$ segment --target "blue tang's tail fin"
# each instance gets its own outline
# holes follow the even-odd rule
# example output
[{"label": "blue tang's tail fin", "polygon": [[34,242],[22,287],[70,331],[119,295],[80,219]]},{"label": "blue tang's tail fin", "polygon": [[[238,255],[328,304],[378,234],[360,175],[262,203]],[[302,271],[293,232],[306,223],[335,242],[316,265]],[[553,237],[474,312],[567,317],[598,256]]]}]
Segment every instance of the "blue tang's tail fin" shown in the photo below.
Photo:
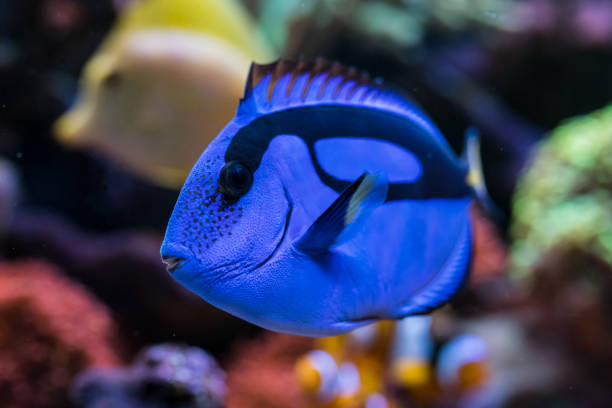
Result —
[{"label": "blue tang's tail fin", "polygon": [[478,131],[475,127],[470,127],[466,130],[465,137],[464,148],[462,158],[468,169],[467,182],[472,188],[479,203],[495,221],[503,221],[506,217],[491,199],[487,190],[485,182],[480,154],[480,139]]}]

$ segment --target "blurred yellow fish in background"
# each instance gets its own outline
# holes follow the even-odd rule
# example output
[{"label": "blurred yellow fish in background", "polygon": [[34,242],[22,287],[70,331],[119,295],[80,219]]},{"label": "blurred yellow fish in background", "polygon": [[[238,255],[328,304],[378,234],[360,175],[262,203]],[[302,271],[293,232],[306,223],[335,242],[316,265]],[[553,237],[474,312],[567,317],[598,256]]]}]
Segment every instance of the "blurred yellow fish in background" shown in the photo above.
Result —
[{"label": "blurred yellow fish in background", "polygon": [[266,62],[274,57],[268,46],[264,43],[246,10],[235,0],[141,0],[130,3],[96,53],[85,66],[76,103],[54,125],[54,133],[63,144],[81,148],[92,148],[137,174],[157,184],[173,188],[180,187],[192,166],[203,149],[232,117],[242,93],[244,83],[251,61]]}]

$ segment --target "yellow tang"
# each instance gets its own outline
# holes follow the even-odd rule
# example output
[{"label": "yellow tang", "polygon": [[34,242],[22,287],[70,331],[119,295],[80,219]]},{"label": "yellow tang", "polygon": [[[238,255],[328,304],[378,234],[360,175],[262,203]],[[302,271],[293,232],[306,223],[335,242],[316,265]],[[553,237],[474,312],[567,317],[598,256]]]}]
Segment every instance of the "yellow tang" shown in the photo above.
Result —
[{"label": "yellow tang", "polygon": [[96,53],[86,65],[81,79],[79,96],[74,106],[55,123],[54,130],[59,140],[66,145],[91,148],[121,164],[126,168],[158,184],[175,188],[180,186],[202,150],[232,117],[242,93],[251,60],[265,61],[274,57],[262,40],[247,12],[240,4],[232,0],[140,0],[129,5]]}]

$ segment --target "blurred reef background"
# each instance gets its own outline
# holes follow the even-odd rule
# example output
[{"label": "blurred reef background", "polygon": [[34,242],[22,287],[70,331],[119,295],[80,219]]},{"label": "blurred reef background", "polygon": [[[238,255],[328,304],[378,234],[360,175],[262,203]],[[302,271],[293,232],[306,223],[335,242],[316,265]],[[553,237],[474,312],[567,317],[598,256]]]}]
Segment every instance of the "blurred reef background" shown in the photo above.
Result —
[{"label": "blurred reef background", "polygon": [[[604,407],[612,406],[612,120],[612,2],[605,0],[124,0],[0,0],[0,399],[3,407],[196,407]],[[251,59],[266,62],[279,57],[313,59],[320,56],[359,67],[400,87],[424,108],[458,152],[468,125],[481,131],[484,172],[489,193],[507,217],[494,221],[474,207],[475,255],[469,286],[448,306],[436,311],[430,319],[387,323],[338,338],[314,340],[266,332],[213,308],[171,280],[159,258],[159,245],[182,180],[201,151],[234,112]]]}]

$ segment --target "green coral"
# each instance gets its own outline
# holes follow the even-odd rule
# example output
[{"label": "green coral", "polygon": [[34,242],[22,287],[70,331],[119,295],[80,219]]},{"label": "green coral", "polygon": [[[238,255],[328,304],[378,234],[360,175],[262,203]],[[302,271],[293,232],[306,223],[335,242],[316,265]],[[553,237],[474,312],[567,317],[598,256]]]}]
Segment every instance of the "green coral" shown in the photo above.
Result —
[{"label": "green coral", "polygon": [[514,240],[512,251],[513,275],[517,278],[523,278],[538,268],[538,264],[550,254],[555,253],[559,259],[581,253],[612,269],[612,104],[605,108],[586,116],[570,120],[555,129],[547,140],[540,145],[528,170],[519,182],[513,204],[514,223],[511,230]]}]

